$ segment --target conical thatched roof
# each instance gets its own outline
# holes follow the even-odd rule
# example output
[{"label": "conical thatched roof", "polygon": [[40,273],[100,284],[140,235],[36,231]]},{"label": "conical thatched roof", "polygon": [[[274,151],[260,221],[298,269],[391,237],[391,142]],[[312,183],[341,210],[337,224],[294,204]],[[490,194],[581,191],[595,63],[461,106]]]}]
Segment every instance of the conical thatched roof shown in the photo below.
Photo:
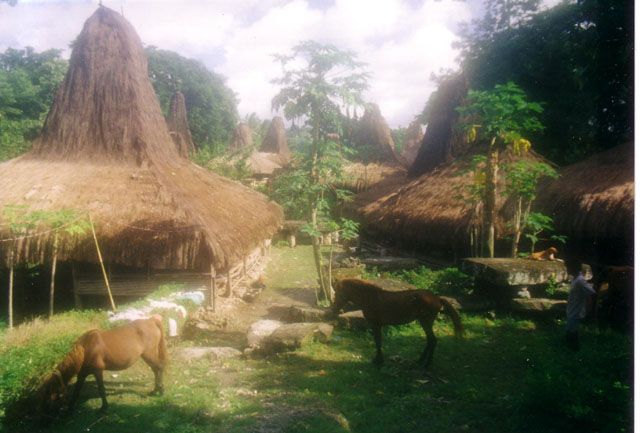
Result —
[{"label": "conical thatched roof", "polygon": [[401,161],[405,166],[409,167],[413,164],[421,145],[424,136],[421,125],[418,121],[414,121],[408,127],[402,150],[400,157]]},{"label": "conical thatched roof", "polygon": [[168,127],[172,138],[180,155],[184,157],[188,157],[189,153],[195,153],[195,147],[192,138],[187,117],[187,113],[184,95],[180,91],[175,91],[171,98],[168,115],[166,121]]},{"label": "conical thatched roof", "polygon": [[[54,102],[41,135],[26,155],[0,164],[0,207],[10,204],[25,205],[31,210],[49,210],[72,209],[89,213],[94,221],[103,256],[109,262],[137,266],[179,269],[208,269],[211,262],[219,268],[236,261],[275,232],[283,218],[282,210],[264,196],[194,165],[180,157],[170,136],[157,99],[147,75],[147,65],[141,42],[131,25],[116,12],[101,6],[87,21],[75,44],[68,72]],[[50,258],[52,233],[18,240],[18,261],[41,262]],[[97,256],[90,238],[81,238],[78,244],[66,235],[61,241],[59,258],[96,262]],[[7,221],[0,219],[0,240],[12,237]],[[0,242],[3,258],[13,242]],[[43,227],[37,227],[31,233],[42,233]]]},{"label": "conical thatched roof", "polygon": [[279,155],[287,161],[291,158],[291,152],[288,146],[286,136],[286,132],[283,119],[279,116],[275,116],[270,125],[266,135],[263,140],[259,152],[274,153]]},{"label": "conical thatched roof", "polygon": [[[462,196],[464,185],[473,184],[472,173],[460,174],[466,167],[465,162],[460,159],[448,164],[442,164],[434,170],[408,182],[385,185],[357,195],[348,207],[363,222],[366,229],[380,237],[393,239],[397,242],[411,248],[420,249],[437,247],[442,250],[453,251],[462,254],[469,254],[469,230],[471,222],[471,209],[456,197]],[[499,196],[497,206],[500,214],[496,234],[497,238],[505,237],[508,230],[503,214],[511,214],[506,210],[509,205],[504,196]],[[521,156],[514,155],[510,148],[500,154],[500,164],[505,164],[522,158],[537,161],[543,160],[540,156],[531,151]],[[498,186],[499,190],[504,190],[504,179],[499,179]]]},{"label": "conical thatched roof", "polygon": [[253,138],[251,130],[246,123],[239,123],[234,131],[231,139],[227,147],[227,152],[232,153],[240,149],[251,147],[253,146]]},{"label": "conical thatched roof", "polygon": [[464,141],[459,139],[460,132],[455,130],[455,125],[459,115],[455,108],[461,105],[467,94],[469,86],[465,77],[461,75],[444,81],[430,99],[430,110],[427,128],[415,160],[409,170],[409,176],[414,178],[432,170],[442,163],[451,161],[456,157],[465,153]]},{"label": "conical thatched roof", "polygon": [[633,143],[627,143],[613,148],[566,167],[560,171],[561,178],[540,186],[535,206],[538,210],[553,217],[555,230],[569,237],[570,245],[580,256],[606,263],[633,264],[634,228],[634,154]]},{"label": "conical thatched roof", "polygon": [[344,168],[347,179],[344,183],[338,186],[356,193],[360,193],[372,189],[377,189],[390,184],[397,185],[406,182],[407,173],[405,168],[398,164],[385,162],[381,163],[369,163],[356,162],[348,164]]},{"label": "conical thatched roof", "polygon": [[359,123],[354,139],[356,147],[371,147],[382,155],[382,160],[392,162],[399,162],[395,152],[395,147],[388,124],[382,115],[380,109],[377,104],[372,103],[367,105],[365,112]]}]

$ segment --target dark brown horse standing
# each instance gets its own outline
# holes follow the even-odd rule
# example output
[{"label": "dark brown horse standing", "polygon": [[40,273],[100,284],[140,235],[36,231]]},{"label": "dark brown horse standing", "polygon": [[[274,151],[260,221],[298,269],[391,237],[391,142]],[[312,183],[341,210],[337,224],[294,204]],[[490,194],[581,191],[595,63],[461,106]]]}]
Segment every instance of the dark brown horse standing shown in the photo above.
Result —
[{"label": "dark brown horse standing", "polygon": [[163,394],[163,374],[168,358],[163,325],[159,315],[148,319],[140,319],[110,330],[89,330],[76,340],[72,349],[56,368],[54,372],[46,378],[41,390],[40,399],[41,413],[46,416],[55,416],[59,409],[69,381],[77,374],[77,380],[69,406],[70,412],[73,408],[86,378],[90,373],[95,376],[102,402],[101,410],[106,410],[108,406],[103,379],[103,370],[123,370],[129,368],[141,357],[153,370],[155,377],[155,387],[151,394]]},{"label": "dark brown horse standing", "polygon": [[419,363],[424,364],[425,368],[431,365],[437,340],[433,330],[433,324],[439,312],[442,311],[452,319],[456,337],[461,338],[464,332],[460,316],[448,301],[427,290],[388,291],[373,283],[358,279],[342,279],[336,285],[335,290],[336,296],[331,310],[335,313],[339,312],[347,302],[351,302],[362,310],[365,317],[372,329],[377,351],[373,363],[380,364],[384,361],[381,348],[382,329],[384,325],[396,325],[419,321],[426,334],[426,345],[419,359]]}]

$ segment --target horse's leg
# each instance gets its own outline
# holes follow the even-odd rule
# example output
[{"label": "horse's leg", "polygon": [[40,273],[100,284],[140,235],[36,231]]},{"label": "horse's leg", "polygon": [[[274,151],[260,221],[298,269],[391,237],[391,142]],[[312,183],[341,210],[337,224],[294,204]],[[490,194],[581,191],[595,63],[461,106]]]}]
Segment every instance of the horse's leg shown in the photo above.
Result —
[{"label": "horse's leg", "polygon": [[376,356],[373,361],[373,363],[379,365],[383,363],[383,356],[381,348],[382,332],[382,325],[376,323],[371,325],[374,339],[376,346]]},{"label": "horse's leg", "polygon": [[437,339],[433,331],[433,324],[435,317],[433,318],[426,318],[420,319],[420,323],[425,333],[426,339],[426,344],[424,349],[418,361],[420,364],[424,364],[425,368],[429,367],[432,363],[434,351],[437,344]]},{"label": "horse's leg", "polygon": [[102,406],[100,410],[101,411],[106,411],[108,407],[108,404],[106,398],[106,393],[103,378],[103,370],[99,370],[94,373],[94,374],[98,388],[99,393],[102,401]]},{"label": "horse's leg", "polygon": [[69,403],[68,410],[70,413],[74,408],[77,400],[79,396],[80,391],[83,385],[88,374],[87,371],[82,370],[77,374],[77,379],[71,399]]},{"label": "horse's leg", "polygon": [[164,363],[160,360],[150,356],[143,354],[142,356],[143,360],[147,363],[154,373],[155,381],[154,389],[151,391],[150,395],[154,395],[158,394],[162,395],[164,391],[163,383],[163,379]]}]

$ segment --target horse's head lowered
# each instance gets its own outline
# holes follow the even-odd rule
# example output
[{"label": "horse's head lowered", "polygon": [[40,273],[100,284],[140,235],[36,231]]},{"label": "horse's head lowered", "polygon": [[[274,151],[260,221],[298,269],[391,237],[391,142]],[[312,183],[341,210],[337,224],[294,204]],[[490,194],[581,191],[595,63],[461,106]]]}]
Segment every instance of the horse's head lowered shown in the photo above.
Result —
[{"label": "horse's head lowered", "polygon": [[55,418],[60,411],[66,390],[66,385],[59,370],[55,370],[54,372],[46,377],[38,392],[38,412],[43,418],[48,419]]},{"label": "horse's head lowered", "polygon": [[331,312],[336,316],[351,299],[349,295],[349,291],[347,285],[343,284],[345,280],[341,280],[334,283],[335,298],[331,306]]}]

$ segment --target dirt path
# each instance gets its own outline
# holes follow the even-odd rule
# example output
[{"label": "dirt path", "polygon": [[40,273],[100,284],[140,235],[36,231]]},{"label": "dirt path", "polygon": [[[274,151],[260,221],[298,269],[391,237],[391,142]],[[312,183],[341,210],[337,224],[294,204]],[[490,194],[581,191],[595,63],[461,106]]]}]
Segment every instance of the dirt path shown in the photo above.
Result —
[{"label": "dirt path", "polygon": [[240,299],[219,298],[217,313],[227,321],[227,326],[206,343],[210,345],[234,347],[241,350],[246,346],[246,334],[251,324],[257,321],[266,319],[277,320],[282,320],[292,305],[316,305],[314,287],[317,283],[317,275],[310,246],[299,246],[294,249],[288,248],[272,248],[268,262],[263,276],[266,287],[253,302],[246,302]]}]

